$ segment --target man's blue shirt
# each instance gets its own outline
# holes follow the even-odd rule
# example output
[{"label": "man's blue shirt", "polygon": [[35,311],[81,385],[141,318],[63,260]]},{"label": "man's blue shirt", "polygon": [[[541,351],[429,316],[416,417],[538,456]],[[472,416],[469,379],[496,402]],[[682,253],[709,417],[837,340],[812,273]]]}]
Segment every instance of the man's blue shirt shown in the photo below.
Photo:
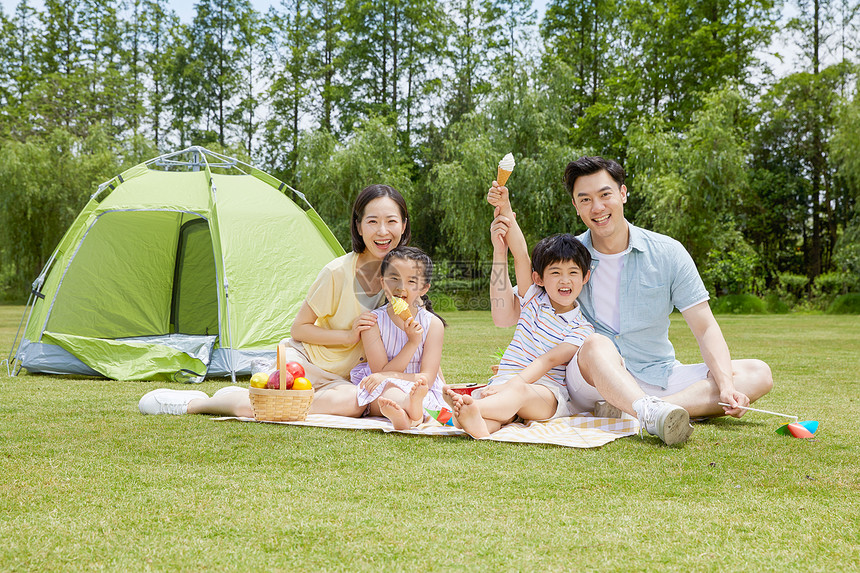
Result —
[{"label": "man's blue shirt", "polygon": [[[625,256],[620,279],[620,333],[595,318],[592,288],[593,281],[587,282],[578,298],[586,318],[595,326],[595,331],[613,340],[625,362],[626,368],[635,376],[646,383],[665,388],[675,362],[675,354],[668,333],[670,323],[669,316],[675,308],[683,310],[708,299],[709,295],[691,257],[681,243],[670,237],[636,227],[629,223],[629,250]],[[577,237],[594,256],[595,251],[589,230]],[[598,271],[599,263],[595,258],[591,266],[592,277]]]}]

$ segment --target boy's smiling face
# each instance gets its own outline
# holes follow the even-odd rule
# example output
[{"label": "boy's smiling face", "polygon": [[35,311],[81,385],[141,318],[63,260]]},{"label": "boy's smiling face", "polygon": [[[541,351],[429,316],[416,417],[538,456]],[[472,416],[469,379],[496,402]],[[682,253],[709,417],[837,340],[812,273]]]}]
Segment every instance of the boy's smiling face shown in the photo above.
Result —
[{"label": "boy's smiling face", "polygon": [[533,282],[539,286],[543,287],[547,294],[556,313],[563,313],[572,310],[576,307],[576,299],[590,277],[590,270],[583,275],[582,270],[573,260],[553,262],[544,269],[543,276],[533,271]]}]

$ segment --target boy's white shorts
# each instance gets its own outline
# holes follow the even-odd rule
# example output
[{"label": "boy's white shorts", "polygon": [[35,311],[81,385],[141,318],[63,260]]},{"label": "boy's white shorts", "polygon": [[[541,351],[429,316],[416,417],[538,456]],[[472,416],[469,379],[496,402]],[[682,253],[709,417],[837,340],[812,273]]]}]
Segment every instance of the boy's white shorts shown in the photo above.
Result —
[{"label": "boy's white shorts", "polygon": [[[549,419],[571,416],[570,396],[567,390],[561,385],[547,377],[542,377],[531,384],[546,387],[552,392],[556,399],[557,403],[556,411]],[[490,384],[492,386],[499,386],[504,384],[516,376],[516,374],[503,374],[494,376]],[[480,398],[480,392],[484,388],[473,391],[472,396],[476,398]]]}]

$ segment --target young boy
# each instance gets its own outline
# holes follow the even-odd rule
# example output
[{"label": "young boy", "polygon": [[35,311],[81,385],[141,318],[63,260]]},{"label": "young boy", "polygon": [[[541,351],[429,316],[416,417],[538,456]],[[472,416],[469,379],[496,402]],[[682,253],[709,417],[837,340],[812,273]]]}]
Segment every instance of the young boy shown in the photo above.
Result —
[{"label": "young boy", "polygon": [[[490,290],[492,304],[520,305],[520,316],[513,339],[504,353],[497,373],[477,399],[445,389],[447,396],[451,399],[457,423],[475,438],[488,436],[517,417],[527,420],[541,420],[571,415],[569,395],[565,385],[566,365],[573,359],[581,344],[595,330],[583,317],[576,299],[588,279],[591,257],[587,249],[571,234],[561,234],[544,238],[535,247],[530,261],[525,240],[518,227],[497,222],[490,228],[494,251]],[[508,249],[513,253],[517,286],[516,292],[511,284],[508,272]],[[505,203],[499,191],[490,201],[504,212]]]}]

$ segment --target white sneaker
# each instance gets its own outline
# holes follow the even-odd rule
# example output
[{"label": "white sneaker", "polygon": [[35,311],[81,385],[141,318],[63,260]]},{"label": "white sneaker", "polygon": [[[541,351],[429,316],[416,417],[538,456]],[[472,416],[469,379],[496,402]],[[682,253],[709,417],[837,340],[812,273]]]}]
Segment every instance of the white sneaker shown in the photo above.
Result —
[{"label": "white sneaker", "polygon": [[694,430],[689,421],[689,414],[684,408],[674,405],[652,396],[647,396],[634,401],[633,407],[643,428],[650,434],[659,437],[667,446],[682,443],[688,439]]},{"label": "white sneaker", "polygon": [[236,392],[248,392],[248,388],[235,385],[226,386],[219,389],[214,392],[213,397],[214,398],[222,395],[231,393]]},{"label": "white sneaker", "polygon": [[140,400],[138,405],[139,411],[143,414],[164,414],[181,415],[187,413],[187,406],[190,401],[194,399],[204,399],[209,397],[205,392],[193,390],[156,389],[145,394]]}]

